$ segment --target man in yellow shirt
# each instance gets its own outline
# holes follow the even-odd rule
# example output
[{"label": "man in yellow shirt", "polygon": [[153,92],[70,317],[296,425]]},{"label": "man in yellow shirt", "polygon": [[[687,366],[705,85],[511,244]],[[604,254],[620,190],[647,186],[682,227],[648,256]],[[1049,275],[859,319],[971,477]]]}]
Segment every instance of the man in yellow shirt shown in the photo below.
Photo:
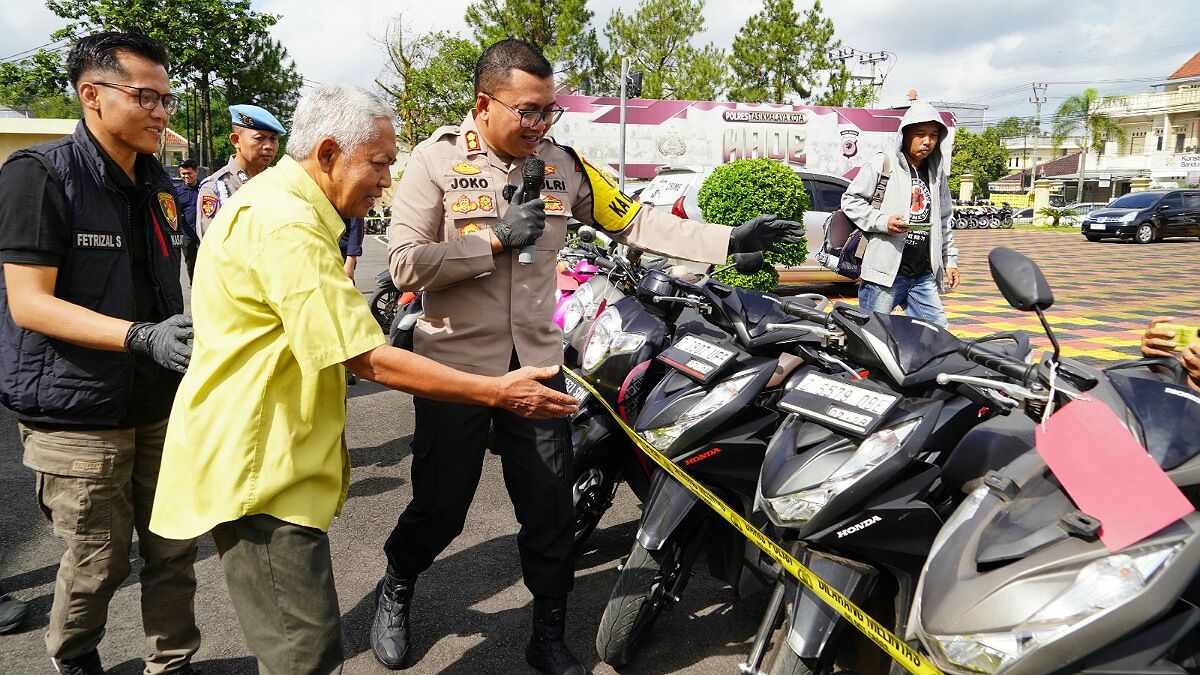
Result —
[{"label": "man in yellow shirt", "polygon": [[359,377],[434,399],[496,406],[530,418],[562,417],[575,410],[575,399],[537,383],[558,373],[556,368],[526,368],[499,378],[467,374],[406,351],[388,347],[363,298],[345,274],[337,242],[344,229],[343,218],[362,217],[389,184],[395,153],[395,133],[388,107],[364,90],[346,85],[324,85],[298,104],[285,158],[237,192],[221,210],[201,243],[192,298],[195,335],[193,358],[172,408],[150,529],[170,539],[190,539],[212,529],[239,622],[263,673],[337,673],[342,664],[341,627],[326,531],[343,504],[349,484],[350,464],[344,437],[346,389],[343,364]]}]

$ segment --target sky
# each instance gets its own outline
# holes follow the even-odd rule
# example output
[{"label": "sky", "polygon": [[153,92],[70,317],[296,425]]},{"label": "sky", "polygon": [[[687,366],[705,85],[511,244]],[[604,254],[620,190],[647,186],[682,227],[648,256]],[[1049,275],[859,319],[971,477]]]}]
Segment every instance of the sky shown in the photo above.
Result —
[{"label": "sky", "polygon": [[[1064,98],[1094,86],[1103,95],[1141,91],[1162,80],[1200,50],[1200,1],[1168,0],[1145,4],[1128,1],[964,0],[925,0],[918,4],[901,0],[832,0],[823,5],[844,45],[865,52],[889,52],[889,60],[879,65],[887,74],[879,100],[883,106],[901,104],[910,89],[916,89],[922,99],[988,105],[984,119],[996,121],[1010,115],[1033,116],[1031,82],[1048,82],[1042,114],[1048,117]],[[463,17],[470,0],[437,0],[437,13],[429,11],[432,3],[404,0],[252,0],[256,10],[282,15],[272,34],[284,44],[309,82],[345,81],[371,87],[386,61],[380,42],[394,16],[401,14],[411,30],[467,31]],[[0,59],[49,42],[48,34],[65,23],[35,0],[0,0]],[[705,8],[706,30],[696,41],[728,48],[739,27],[762,6],[756,1],[708,0]],[[614,7],[628,13],[635,11],[638,0],[590,0],[598,32]],[[798,9],[809,9],[810,0],[797,0]],[[855,66],[860,74],[868,74],[867,66]]]}]

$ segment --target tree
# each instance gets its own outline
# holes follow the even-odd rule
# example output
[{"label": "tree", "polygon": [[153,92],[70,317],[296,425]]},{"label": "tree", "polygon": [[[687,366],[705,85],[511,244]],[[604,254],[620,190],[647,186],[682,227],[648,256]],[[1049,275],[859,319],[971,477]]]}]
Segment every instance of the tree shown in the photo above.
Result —
[{"label": "tree", "polygon": [[1126,131],[1105,114],[1098,111],[1099,97],[1095,88],[1088,88],[1082,93],[1068,97],[1060,105],[1054,117],[1052,136],[1053,147],[1056,151],[1067,138],[1075,137],[1082,149],[1079,163],[1076,201],[1082,201],[1083,197],[1084,173],[1088,151],[1093,149],[1098,155],[1103,152],[1106,142],[1111,138],[1116,139],[1119,147],[1123,149],[1126,141]]},{"label": "tree", "polygon": [[594,13],[587,6],[587,0],[477,0],[467,7],[465,18],[476,40],[484,47],[506,38],[517,38],[526,40],[537,46],[554,66],[560,80],[578,88],[598,63],[600,51],[595,30],[590,25]]},{"label": "tree", "polygon": [[873,84],[869,82],[855,81],[851,73],[844,63],[840,63],[828,72],[828,92],[815,101],[817,105],[828,106],[865,107],[872,105],[875,99],[875,90]]},{"label": "tree", "polygon": [[0,64],[0,102],[23,112],[32,117],[77,117],[80,111],[78,102],[68,94],[66,70],[59,52],[38,51],[31,56],[19,61]]},{"label": "tree", "polygon": [[1050,226],[1058,226],[1061,220],[1076,217],[1080,215],[1078,211],[1074,209],[1065,207],[1061,208],[1049,206],[1038,209],[1037,214],[1051,220]]},{"label": "tree", "polygon": [[401,144],[410,149],[430,135],[440,126],[459,123],[473,105],[475,97],[468,77],[481,53],[479,46],[473,41],[442,31],[414,36],[404,24],[402,16],[397,16],[392,21],[386,34],[384,46],[388,57],[388,71],[375,82],[390,97],[400,123],[398,138]]},{"label": "tree", "polygon": [[110,0],[46,0],[47,7],[58,16],[73,21],[70,25],[52,34],[55,39],[72,38],[103,30],[141,32],[168,47],[172,60],[171,75],[188,88],[194,88],[199,97],[202,152],[204,163],[213,166],[211,95],[215,81],[230,79],[256,57],[255,49],[278,16],[254,11],[249,0],[128,0],[121,2]]},{"label": "tree", "polygon": [[622,56],[631,60],[631,69],[644,73],[642,96],[647,98],[708,100],[717,98],[725,91],[728,78],[727,58],[724,52],[710,43],[702,48],[693,47],[690,40],[704,29],[704,0],[641,0],[636,11],[631,15],[615,8],[608,20],[604,32],[609,44],[600,86],[606,93],[615,94],[620,89],[619,76]]},{"label": "tree", "polygon": [[737,101],[783,103],[795,98],[805,101],[813,100],[815,92],[824,86],[833,92],[833,85],[850,79],[843,63],[835,67],[828,54],[842,44],[834,36],[833,22],[823,15],[820,0],[815,0],[812,7],[801,17],[792,0],[764,0],[763,10],[750,17],[734,38],[730,63],[734,76],[730,96]]},{"label": "tree", "polygon": [[[962,128],[957,129],[955,133],[950,176],[955,178],[967,172],[974,176],[975,194],[983,194],[989,184],[1007,173],[1008,151],[1001,143],[998,129],[989,127],[978,135]],[[952,181],[952,186],[958,181]]]}]

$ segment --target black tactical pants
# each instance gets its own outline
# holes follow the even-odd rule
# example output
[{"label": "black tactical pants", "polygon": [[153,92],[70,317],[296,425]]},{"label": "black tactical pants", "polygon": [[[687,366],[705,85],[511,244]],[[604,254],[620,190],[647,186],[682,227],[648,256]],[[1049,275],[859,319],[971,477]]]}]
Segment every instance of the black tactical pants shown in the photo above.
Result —
[{"label": "black tactical pants", "polygon": [[[502,461],[504,481],[521,527],[517,537],[525,584],[534,596],[565,596],[574,584],[571,555],[574,525],[570,435],[566,419],[530,420],[499,409],[475,405],[446,403],[413,397],[416,413],[411,474],[413,497],[386,542],[385,551],[392,569],[407,578],[422,573],[461,532],[481,475],[490,426],[494,426],[496,449]],[[563,374],[541,383],[560,392],[565,390]]]}]

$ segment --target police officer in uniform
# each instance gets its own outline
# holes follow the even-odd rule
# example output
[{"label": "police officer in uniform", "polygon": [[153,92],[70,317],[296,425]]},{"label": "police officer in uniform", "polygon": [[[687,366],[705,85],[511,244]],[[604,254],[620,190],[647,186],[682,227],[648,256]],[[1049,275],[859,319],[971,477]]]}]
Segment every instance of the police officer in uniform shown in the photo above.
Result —
[{"label": "police officer in uniform", "polygon": [[271,113],[260,107],[247,104],[229,106],[233,128],[229,138],[235,149],[235,153],[226,165],[201,182],[195,223],[198,236],[202,239],[206,229],[221,206],[244,183],[269,167],[275,159],[279,145],[279,135],[286,133],[284,127]]},{"label": "police officer in uniform", "polygon": [[148,530],[170,408],[190,354],[191,320],[186,316],[179,277],[184,242],[170,179],[154,156],[179,98],[170,92],[166,50],[155,41],[137,34],[103,33],[80,38],[67,57],[69,75],[84,112],[74,134],[15,153],[0,171],[0,402],[18,415],[25,465],[35,472],[38,504],[67,546],[58,570],[45,640],[56,673],[103,674],[97,647],[103,638],[110,600],[130,572],[132,537],[138,535],[143,624],[147,643],[145,674],[191,672],[190,660],[201,642],[193,611],[195,539],[168,540]]},{"label": "police officer in uniform", "polygon": [[[720,264],[731,254],[756,257],[773,244],[799,240],[800,225],[767,217],[733,228],[690,221],[647,208],[621,194],[608,177],[569,148],[557,145],[544,135],[559,116],[551,65],[534,45],[520,40],[503,40],[486,49],[475,69],[476,105],[458,127],[443,127],[415,148],[394,196],[389,234],[389,265],[398,288],[425,291],[424,315],[415,330],[415,352],[456,368],[484,375],[499,375],[521,366],[562,365],[562,334],[553,321],[556,252],[564,245],[567,217],[598,226],[617,240],[658,254]],[[524,581],[534,597],[533,633],[525,654],[530,665],[544,673],[571,674],[586,672],[563,643],[566,597],[573,584],[570,436],[565,420],[532,421],[480,406],[442,403],[415,396],[416,424],[413,438],[412,499],[384,546],[389,565],[379,585],[370,642],[377,659],[388,668],[404,668],[410,653],[409,611],[416,579],[461,531],[479,479],[489,427],[494,428],[505,481],[521,527],[518,538]],[[520,196],[505,200],[506,185],[520,185],[525,158],[535,156],[546,163],[541,198],[522,204]],[[517,251],[532,244],[533,264],[521,264]],[[561,374],[547,386],[564,387]]]}]

